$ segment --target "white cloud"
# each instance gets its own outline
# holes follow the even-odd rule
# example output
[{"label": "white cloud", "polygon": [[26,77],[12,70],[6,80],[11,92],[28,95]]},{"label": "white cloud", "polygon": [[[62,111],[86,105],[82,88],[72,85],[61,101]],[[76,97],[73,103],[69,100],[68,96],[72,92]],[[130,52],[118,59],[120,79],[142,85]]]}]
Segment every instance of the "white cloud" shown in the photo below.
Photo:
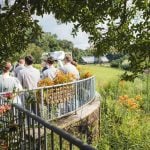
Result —
[{"label": "white cloud", "polygon": [[75,47],[82,48],[80,49],[85,49],[89,47],[88,39],[88,35],[84,32],[83,32],[80,30],[75,38],[71,35],[71,30],[72,32],[73,25],[72,23],[64,24],[58,24],[56,20],[53,15],[44,15],[43,18],[38,16],[33,16],[33,18],[39,20],[39,25],[41,25],[43,29],[43,31],[48,32],[52,32],[50,33],[55,34],[57,35],[59,39],[65,39],[73,42]]}]

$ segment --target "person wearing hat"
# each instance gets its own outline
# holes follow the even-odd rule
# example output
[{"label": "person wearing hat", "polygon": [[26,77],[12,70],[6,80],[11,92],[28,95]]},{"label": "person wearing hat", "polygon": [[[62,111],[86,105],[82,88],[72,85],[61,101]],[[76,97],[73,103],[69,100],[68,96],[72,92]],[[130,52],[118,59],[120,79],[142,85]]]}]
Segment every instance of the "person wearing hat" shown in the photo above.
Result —
[{"label": "person wearing hat", "polygon": [[53,57],[49,57],[46,62],[48,67],[48,69],[44,71],[42,77],[43,79],[48,77],[49,78],[52,80],[55,78],[58,71],[58,69],[54,67],[54,63],[55,61]]}]

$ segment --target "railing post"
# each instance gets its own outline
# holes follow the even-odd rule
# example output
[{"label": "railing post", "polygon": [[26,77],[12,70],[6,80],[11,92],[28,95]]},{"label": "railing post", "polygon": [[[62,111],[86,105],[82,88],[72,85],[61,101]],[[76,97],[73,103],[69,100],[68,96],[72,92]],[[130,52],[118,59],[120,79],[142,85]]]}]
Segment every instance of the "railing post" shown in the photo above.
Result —
[{"label": "railing post", "polygon": [[42,114],[41,114],[43,118],[44,116],[44,96],[43,87],[40,91],[41,95],[41,109],[40,109]]},{"label": "railing post", "polygon": [[77,105],[78,95],[78,91],[77,86],[78,88],[77,83],[79,82],[76,82],[75,85],[75,115],[77,112]]}]

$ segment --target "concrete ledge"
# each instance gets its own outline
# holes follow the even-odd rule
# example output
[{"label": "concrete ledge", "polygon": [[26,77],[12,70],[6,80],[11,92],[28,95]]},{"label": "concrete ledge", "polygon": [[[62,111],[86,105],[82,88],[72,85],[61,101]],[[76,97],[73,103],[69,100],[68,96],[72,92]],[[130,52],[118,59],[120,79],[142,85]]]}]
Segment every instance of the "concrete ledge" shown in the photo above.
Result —
[{"label": "concrete ledge", "polygon": [[100,108],[100,96],[97,92],[95,98],[91,103],[90,103],[86,105],[79,108],[74,114],[58,119],[53,123],[58,127],[62,128],[66,128],[86,118],[95,112]]}]

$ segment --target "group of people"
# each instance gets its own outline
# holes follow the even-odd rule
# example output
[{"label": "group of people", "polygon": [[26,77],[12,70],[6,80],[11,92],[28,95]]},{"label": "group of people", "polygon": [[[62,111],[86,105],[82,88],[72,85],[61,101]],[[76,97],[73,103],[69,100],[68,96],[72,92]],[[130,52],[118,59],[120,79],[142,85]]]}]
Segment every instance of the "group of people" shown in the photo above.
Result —
[{"label": "group of people", "polygon": [[23,59],[24,58],[19,59],[18,64],[13,70],[11,74],[10,75],[10,71],[12,67],[11,62],[6,62],[2,68],[2,73],[0,76],[0,93],[2,92],[6,92],[15,90],[30,89],[28,90],[37,88],[37,85],[40,80],[48,77],[49,78],[52,80],[54,79],[59,71],[63,71],[65,73],[72,73],[75,77],[75,78],[77,81],[80,77],[79,72],[76,67],[76,65],[77,64],[73,63],[72,58],[70,55],[66,55],[64,59],[64,64],[57,68],[54,66],[55,60],[54,61],[53,57],[48,57],[46,61],[45,60],[45,65],[42,70],[40,74],[40,72],[39,70],[33,67],[33,57],[31,56],[27,56]]}]

